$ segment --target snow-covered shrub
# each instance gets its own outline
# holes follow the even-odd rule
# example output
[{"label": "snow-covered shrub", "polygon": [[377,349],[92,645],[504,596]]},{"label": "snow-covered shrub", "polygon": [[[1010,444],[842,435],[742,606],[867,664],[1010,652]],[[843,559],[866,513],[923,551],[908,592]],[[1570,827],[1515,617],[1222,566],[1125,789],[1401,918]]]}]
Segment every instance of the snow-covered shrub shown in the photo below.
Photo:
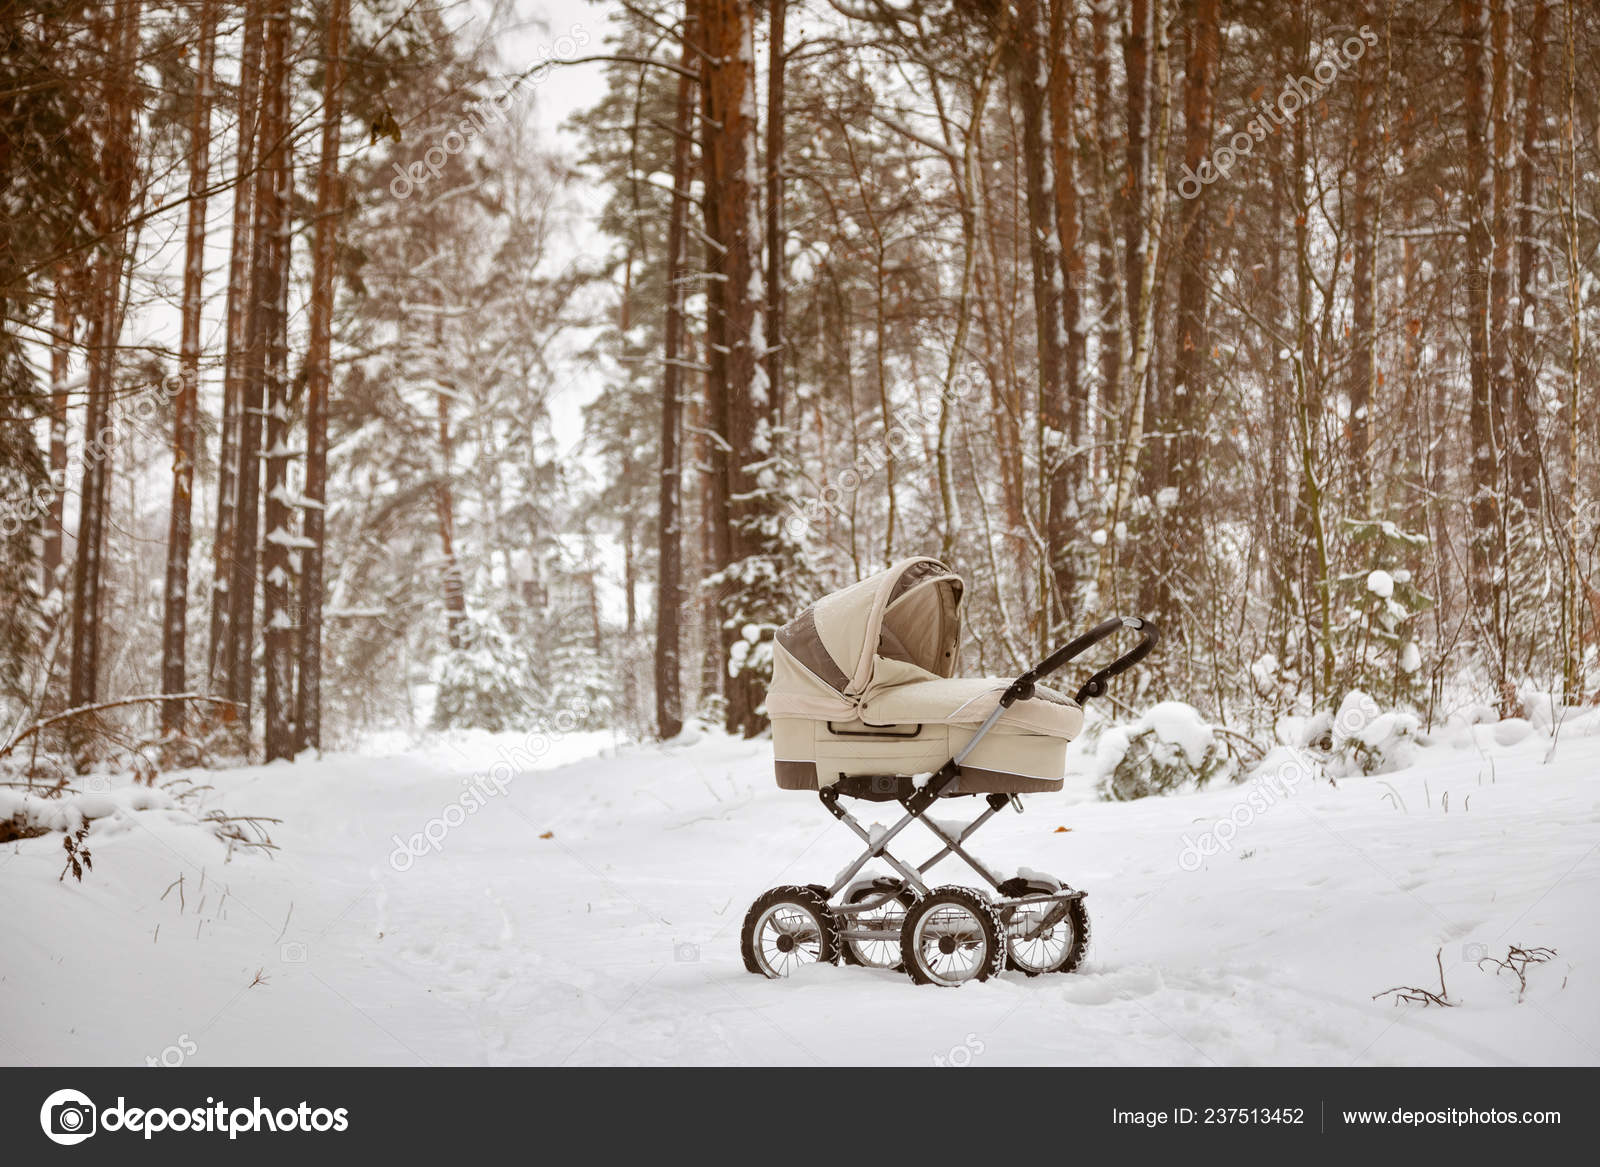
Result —
[{"label": "snow-covered shrub", "polygon": [[1121,801],[1199,788],[1218,778],[1231,781],[1239,772],[1238,762],[1223,740],[1192,706],[1179,702],[1161,702],[1130,724],[1113,726],[1099,733],[1092,763],[1103,799]]},{"label": "snow-covered shrub", "polygon": [[612,667],[595,649],[591,638],[566,640],[553,646],[538,673],[546,681],[539,695],[536,710],[540,723],[559,733],[604,728],[609,724],[619,684]]},{"label": "snow-covered shrub", "polygon": [[1419,739],[1420,721],[1414,714],[1402,711],[1383,711],[1369,695],[1359,690],[1352,690],[1343,700],[1329,728],[1329,770],[1340,775],[1368,775],[1400,769],[1410,764]]},{"label": "snow-covered shrub", "polygon": [[526,643],[510,635],[497,619],[491,616],[460,621],[456,646],[447,650],[438,661],[434,722],[437,728],[478,728],[497,732],[526,725],[538,711],[540,691],[533,678],[533,664]]},{"label": "snow-covered shrub", "polygon": [[1381,693],[1398,704],[1415,696],[1423,677],[1422,658],[1412,627],[1416,617],[1434,607],[1434,600],[1415,585],[1413,572],[1429,537],[1405,531],[1391,521],[1346,519],[1344,523],[1353,557],[1365,551],[1365,568],[1334,579],[1336,653],[1339,688]]}]

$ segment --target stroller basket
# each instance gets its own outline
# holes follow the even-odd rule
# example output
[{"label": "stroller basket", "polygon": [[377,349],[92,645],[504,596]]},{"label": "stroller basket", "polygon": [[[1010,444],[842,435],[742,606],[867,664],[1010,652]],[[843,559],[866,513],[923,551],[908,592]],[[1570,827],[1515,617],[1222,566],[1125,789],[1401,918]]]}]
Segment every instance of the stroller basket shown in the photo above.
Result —
[{"label": "stroller basket", "polygon": [[[748,971],[779,979],[803,964],[843,962],[904,970],[917,982],[950,986],[987,978],[1006,966],[1030,975],[1076,969],[1088,944],[1088,920],[1082,892],[1039,872],[1002,881],[964,848],[966,840],[1008,803],[1021,811],[1019,795],[1058,791],[1063,783],[1067,743],[1082,729],[1084,701],[1104,694],[1108,681],[1147,656],[1158,640],[1155,625],[1138,617],[1111,618],[1068,643],[1016,679],[954,677],[964,584],[954,572],[934,558],[911,558],[815,602],[778,633],[767,710],[772,721],[776,780],[781,789],[817,791],[823,806],[861,839],[867,848],[833,883],[773,888],[751,905],[740,942]],[[1039,682],[1085,651],[1123,629],[1141,634],[1137,645],[1089,678],[1071,698]],[[928,860],[914,867],[890,854],[888,844],[915,820],[937,835],[944,847]],[[958,832],[925,816],[938,798],[984,795],[988,808]],[[951,853],[961,857],[998,895],[956,885],[930,888],[922,876]],[[840,803],[843,798],[900,803],[905,813],[889,829],[872,834]],[[874,858],[886,863],[899,877],[856,878]]]}]

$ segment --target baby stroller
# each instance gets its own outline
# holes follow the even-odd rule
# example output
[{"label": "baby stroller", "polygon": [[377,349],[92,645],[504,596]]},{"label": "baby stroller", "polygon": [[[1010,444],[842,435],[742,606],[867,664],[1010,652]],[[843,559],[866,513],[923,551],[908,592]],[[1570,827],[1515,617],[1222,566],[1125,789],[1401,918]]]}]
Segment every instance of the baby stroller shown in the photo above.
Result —
[{"label": "baby stroller", "polygon": [[[1020,795],[1056,791],[1063,785],[1067,742],[1083,727],[1082,702],[1104,694],[1107,681],[1144,658],[1156,644],[1158,630],[1147,619],[1109,619],[1056,651],[1015,680],[954,677],[964,582],[937,560],[917,556],[816,601],[777,633],[767,711],[772,723],[777,783],[782,789],[817,791],[825,809],[862,839],[866,850],[829,885],[783,886],[767,891],[748,909],[740,940],[748,971],[779,979],[802,965],[823,962],[905,970],[916,983],[952,987],[987,979],[1006,966],[1030,976],[1076,969],[1088,945],[1089,925],[1082,892],[1037,871],[1002,880],[965,849],[968,838],[1008,804],[1021,811]],[[1125,628],[1141,635],[1139,644],[1088,679],[1072,699],[1038,682],[1095,644]],[[914,820],[928,827],[944,845],[933,857],[913,867],[890,853],[889,846]],[[997,894],[953,885],[929,887],[923,876],[951,853],[965,861]],[[926,815],[937,799],[982,795],[988,808],[966,826],[944,824]],[[866,829],[842,804],[845,799],[899,803],[905,813],[889,828]],[[857,878],[874,858],[886,863],[899,877]]]}]

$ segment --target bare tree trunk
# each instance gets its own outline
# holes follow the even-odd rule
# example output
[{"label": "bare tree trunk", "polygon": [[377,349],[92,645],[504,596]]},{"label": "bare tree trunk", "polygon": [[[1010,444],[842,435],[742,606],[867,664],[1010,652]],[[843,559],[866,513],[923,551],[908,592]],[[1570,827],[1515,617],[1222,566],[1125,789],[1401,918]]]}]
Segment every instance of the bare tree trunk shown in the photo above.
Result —
[{"label": "bare tree trunk", "polygon": [[349,0],[332,0],[327,31],[323,119],[317,187],[317,216],[313,263],[308,349],[306,360],[306,456],[299,655],[296,706],[296,750],[321,748],[321,649],[323,616],[327,438],[327,418],[332,379],[331,340],[337,276],[337,259],[343,212],[343,190],[339,167]]},{"label": "bare tree trunk", "polygon": [[1113,191],[1106,189],[1116,138],[1110,69],[1111,59],[1110,32],[1113,6],[1108,3],[1091,4],[1092,77],[1099,200],[1096,287],[1096,311],[1098,315],[1099,377],[1095,403],[1100,418],[1099,439],[1095,464],[1097,473],[1109,473],[1110,457],[1120,406],[1118,387],[1121,383],[1123,345],[1117,271],[1117,238],[1110,207]]},{"label": "bare tree trunk", "polygon": [[1075,123],[1079,93],[1075,79],[1072,38],[1071,0],[1049,0],[1049,64],[1047,79],[1053,136],[1053,158],[1056,201],[1056,235],[1060,255],[1061,313],[1064,342],[1061,376],[1061,397],[1066,416],[1065,445],[1047,471],[1049,477],[1047,542],[1052,549],[1050,566],[1051,588],[1057,603],[1058,627],[1072,618],[1078,579],[1072,553],[1081,538],[1080,523],[1088,470],[1084,451],[1089,403],[1084,371],[1086,348],[1082,301],[1086,273]]},{"label": "bare tree trunk", "polygon": [[1510,30],[1510,0],[1491,0],[1491,96],[1493,217],[1490,286],[1490,349],[1494,415],[1499,434],[1501,504],[1504,505],[1504,474],[1509,465],[1506,435],[1513,381],[1510,346],[1510,307],[1513,284],[1512,187],[1512,160]]},{"label": "bare tree trunk", "polygon": [[[1150,590],[1154,609],[1163,613],[1176,610],[1179,581],[1197,570],[1202,551],[1201,513],[1204,507],[1206,441],[1203,437],[1211,415],[1210,342],[1207,309],[1207,272],[1209,247],[1207,205],[1208,187],[1203,184],[1181,206],[1176,247],[1179,264],[1172,414],[1168,421],[1174,435],[1169,441],[1168,476],[1177,493],[1174,502],[1160,509],[1161,540],[1156,557],[1158,568]],[[1220,0],[1196,0],[1189,29],[1184,95],[1185,117],[1185,164],[1189,174],[1198,172],[1211,147],[1219,50]]]},{"label": "bare tree trunk", "polygon": [[[1154,74],[1159,116],[1151,190],[1138,196],[1146,214],[1129,244],[1142,258],[1136,287],[1129,288],[1127,300],[1139,306],[1127,381],[1127,411],[1106,524],[1106,538],[1101,548],[1097,577],[1097,591],[1102,605],[1115,598],[1115,574],[1120,540],[1118,530],[1128,510],[1143,445],[1148,375],[1153,345],[1155,278],[1160,262],[1166,199],[1165,165],[1170,124],[1170,85],[1164,0],[1134,0],[1135,20],[1141,7],[1145,7],[1144,22],[1155,29]],[[1135,117],[1133,107],[1140,104],[1148,114],[1149,93],[1138,102],[1130,95],[1130,124]],[[1138,151],[1139,158],[1149,161],[1148,148]],[[1138,183],[1137,190],[1145,192],[1145,184]],[[1130,145],[1130,160],[1135,155]]]},{"label": "bare tree trunk", "polygon": [[784,44],[788,0],[769,0],[768,7],[770,12],[766,141],[766,234],[767,256],[766,319],[766,352],[759,355],[767,377],[771,416],[780,422],[783,417],[784,354],[783,349],[785,282],[783,203],[784,199],[784,173],[783,169],[785,120],[784,70],[786,59]]},{"label": "bare tree trunk", "polygon": [[[1291,357],[1295,382],[1296,436],[1301,469],[1300,498],[1305,533],[1314,556],[1300,574],[1303,588],[1315,591],[1315,610],[1311,596],[1302,591],[1306,651],[1312,678],[1312,702],[1331,699],[1336,673],[1336,652],[1333,644],[1331,558],[1325,518],[1318,436],[1321,430],[1322,386],[1317,376],[1312,317],[1313,270],[1307,166],[1309,155],[1307,118],[1295,119],[1291,188],[1294,198],[1296,267],[1295,347]],[[1304,75],[1310,69],[1310,28],[1303,8],[1297,26],[1297,75]]]},{"label": "bare tree trunk", "polygon": [[[669,215],[666,265],[668,288],[663,344],[662,401],[658,495],[658,576],[654,670],[656,726],[660,739],[674,738],[683,728],[681,663],[682,545],[681,497],[683,476],[680,454],[683,371],[684,304],[688,274],[685,259],[686,218],[690,199],[690,138],[695,84],[688,75],[679,75],[675,109],[672,178],[673,195]],[[686,14],[681,56],[684,70],[695,70],[694,33]],[[781,261],[775,253],[770,262]]]},{"label": "bare tree trunk", "polygon": [[[209,173],[210,117],[215,39],[215,0],[202,0],[199,14],[195,90],[191,112],[189,194],[183,291],[179,383],[174,405],[173,476],[165,584],[162,662],[162,692],[177,694],[186,690],[186,644],[190,546],[198,397],[206,214],[205,189]],[[162,705],[162,730],[165,735],[183,732],[185,701],[175,699]]]},{"label": "bare tree trunk", "polygon": [[974,86],[969,120],[964,133],[958,162],[954,149],[951,121],[939,96],[937,77],[930,72],[929,82],[940,110],[941,130],[949,152],[953,186],[957,194],[962,230],[962,272],[956,308],[955,330],[943,375],[935,450],[936,473],[941,503],[940,558],[949,563],[954,561],[961,522],[961,510],[954,477],[954,461],[951,447],[958,398],[957,379],[966,356],[979,251],[978,228],[982,187],[978,166],[983,119],[992,82],[1008,34],[1004,28],[995,35],[982,74]]},{"label": "bare tree trunk", "polygon": [[[1377,67],[1372,54],[1364,53],[1357,65],[1354,94],[1354,128],[1352,153],[1353,221],[1353,261],[1351,297],[1353,358],[1349,367],[1349,436],[1350,486],[1356,512],[1365,518],[1371,506],[1371,448],[1373,392],[1377,363],[1377,339],[1374,318],[1376,232],[1378,228],[1375,172],[1381,174],[1381,160],[1376,157],[1377,136],[1374,129],[1375,71]],[[1365,23],[1373,18],[1372,0],[1362,0],[1358,19]]]},{"label": "bare tree trunk", "polygon": [[1579,256],[1579,206],[1577,198],[1577,106],[1575,4],[1570,0],[1563,4],[1563,57],[1566,96],[1565,123],[1563,230],[1566,258],[1566,284],[1568,319],[1567,369],[1569,398],[1567,405],[1567,475],[1568,479],[1567,554],[1565,588],[1568,599],[1563,658],[1564,698],[1570,702],[1581,700],[1584,692],[1584,662],[1586,658],[1583,611],[1579,593],[1583,591],[1591,606],[1596,633],[1600,636],[1600,598],[1586,576],[1579,575],[1578,552],[1580,515],[1578,507],[1578,462],[1580,383],[1584,345],[1582,306],[1583,270]]},{"label": "bare tree trunk", "polygon": [[1465,163],[1467,187],[1465,193],[1469,219],[1467,238],[1467,287],[1470,350],[1472,477],[1470,563],[1472,600],[1481,615],[1493,609],[1493,576],[1499,519],[1498,488],[1500,475],[1499,432],[1495,411],[1489,316],[1491,232],[1494,197],[1494,169],[1486,140],[1489,124],[1486,96],[1492,84],[1486,46],[1491,34],[1487,0],[1460,0],[1465,52],[1464,70],[1467,155]]},{"label": "bare tree trunk", "polygon": [[1550,6],[1547,0],[1533,0],[1533,15],[1529,33],[1527,77],[1519,176],[1516,293],[1512,314],[1514,372],[1510,425],[1510,468],[1514,494],[1529,510],[1539,507],[1541,495],[1538,389],[1535,379],[1535,281],[1537,276],[1535,207],[1538,200],[1539,147],[1544,125],[1543,87]]},{"label": "bare tree trunk", "polygon": [[437,433],[440,457],[440,470],[434,494],[444,569],[443,579],[448,641],[451,648],[461,647],[460,629],[465,615],[464,583],[456,553],[454,541],[452,471],[453,449],[450,425],[450,397],[445,391],[436,393],[437,415]]},{"label": "bare tree trunk", "polygon": [[1039,0],[1017,0],[1017,28],[1012,57],[1023,122],[1023,157],[1038,369],[1038,462],[1041,479],[1040,499],[1045,539],[1044,590],[1040,605],[1041,633],[1061,621],[1068,598],[1055,586],[1067,562],[1065,496],[1058,481],[1062,477],[1070,406],[1064,391],[1063,370],[1068,345],[1062,312],[1063,266],[1058,217],[1060,209],[1056,187],[1055,156],[1059,137],[1053,123],[1053,105],[1050,87],[1052,29]]},{"label": "bare tree trunk", "polygon": [[[1141,317],[1145,258],[1151,242],[1147,239],[1151,176],[1150,137],[1152,70],[1152,28],[1165,36],[1163,13],[1153,14],[1152,9],[1160,0],[1129,0],[1123,31],[1123,54],[1125,81],[1126,141],[1122,191],[1123,265],[1122,277],[1128,325],[1136,331]],[[1127,393],[1143,395],[1142,386],[1129,379]],[[1137,408],[1130,397],[1120,403],[1124,415]]]},{"label": "bare tree trunk", "polygon": [[252,197],[251,273],[239,415],[237,506],[231,563],[228,668],[230,700],[236,702],[245,738],[249,736],[254,676],[255,613],[260,515],[262,425],[271,373],[274,320],[280,292],[280,273],[274,253],[286,208],[279,198],[280,169],[287,165],[283,128],[287,121],[278,101],[285,89],[286,51],[289,18],[287,0],[268,0],[263,14],[264,40],[258,108],[255,187]]},{"label": "bare tree trunk", "polygon": [[49,470],[52,489],[46,522],[43,553],[43,593],[48,596],[62,589],[61,568],[64,557],[64,510],[68,471],[68,414],[70,397],[67,386],[75,324],[67,282],[66,268],[58,269],[53,294],[51,360],[51,404],[49,446]]},{"label": "bare tree trunk", "polygon": [[293,5],[285,1],[274,18],[283,28],[282,65],[266,75],[275,143],[262,157],[272,181],[268,212],[268,272],[263,288],[266,299],[266,332],[263,396],[265,403],[265,447],[261,455],[264,474],[264,523],[267,531],[262,542],[262,566],[264,674],[264,747],[266,761],[292,758],[294,746],[293,622],[288,609],[294,586],[291,550],[299,546],[288,482],[288,464],[291,459],[287,364],[287,303],[292,237],[291,211],[293,172],[290,154],[288,29]]},{"label": "bare tree trunk", "polygon": [[[246,0],[239,86],[236,160],[226,318],[223,405],[218,470],[218,486],[207,668],[210,690],[232,687],[231,597],[240,476],[239,455],[245,358],[247,354],[254,237],[255,148],[259,117],[260,58],[264,34],[261,0]],[[237,714],[233,706],[221,706],[221,719],[231,721]]]},{"label": "bare tree trunk", "polygon": [[[760,362],[765,350],[763,279],[755,258],[759,253],[760,220],[756,204],[753,8],[749,0],[702,0],[698,27],[709,59],[702,88],[705,132],[702,160],[714,289],[712,347],[713,430],[722,438],[717,447],[725,484],[717,501],[726,514],[715,519],[721,529],[718,567],[724,571],[763,549],[759,521],[764,504],[758,497],[750,463],[770,457],[772,398]],[[762,722],[755,712],[760,699],[749,676],[724,673],[728,730],[748,735],[758,731]],[[754,614],[732,610],[726,600],[729,589],[725,581],[721,614],[723,651],[727,659],[742,622]]]},{"label": "bare tree trunk", "polygon": [[110,504],[111,457],[115,434],[111,416],[122,308],[122,278],[126,254],[126,223],[137,162],[134,149],[136,127],[134,87],[141,11],[141,0],[115,0],[106,48],[111,65],[106,97],[107,144],[104,153],[106,248],[94,266],[89,341],[89,373],[77,553],[74,567],[73,640],[69,668],[69,707],[78,707],[96,700],[100,670],[100,623],[106,512]]}]

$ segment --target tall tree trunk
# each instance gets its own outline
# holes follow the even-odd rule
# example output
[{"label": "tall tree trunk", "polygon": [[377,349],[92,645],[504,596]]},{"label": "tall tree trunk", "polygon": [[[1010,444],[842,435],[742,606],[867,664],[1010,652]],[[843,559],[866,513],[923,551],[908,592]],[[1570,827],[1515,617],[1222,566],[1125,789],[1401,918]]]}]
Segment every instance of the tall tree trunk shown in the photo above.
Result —
[{"label": "tall tree trunk", "polygon": [[784,85],[786,12],[789,0],[768,0],[770,9],[765,187],[767,263],[765,353],[759,354],[766,376],[770,398],[769,414],[776,422],[783,419],[784,354],[783,349],[785,284],[784,177],[785,92]]},{"label": "tall tree trunk", "polygon": [[1073,549],[1078,547],[1087,470],[1084,448],[1089,406],[1084,371],[1086,348],[1082,302],[1086,270],[1078,173],[1075,109],[1079,95],[1074,72],[1071,0],[1049,0],[1049,61],[1047,80],[1053,137],[1056,237],[1060,254],[1061,316],[1064,339],[1060,391],[1066,426],[1063,448],[1047,471],[1049,476],[1047,542],[1052,549],[1050,565],[1051,587],[1058,606],[1056,631],[1072,618],[1077,582]]},{"label": "tall tree trunk", "polygon": [[263,54],[258,105],[255,189],[252,196],[251,274],[239,408],[237,505],[231,565],[228,667],[229,695],[242,719],[244,737],[249,737],[254,674],[255,601],[259,547],[262,421],[266,409],[274,320],[280,291],[275,249],[285,208],[279,200],[279,169],[287,165],[279,99],[285,88],[288,0],[265,0]]},{"label": "tall tree trunk", "polygon": [[1519,176],[1516,291],[1512,314],[1514,371],[1510,425],[1512,492],[1528,510],[1539,506],[1541,495],[1541,462],[1537,420],[1540,412],[1538,387],[1535,380],[1536,240],[1535,206],[1538,200],[1539,147],[1544,125],[1543,88],[1550,5],[1547,0],[1533,0],[1533,14],[1529,31],[1527,77]]},{"label": "tall tree trunk", "polygon": [[1472,457],[1472,496],[1470,504],[1470,588],[1474,607],[1485,617],[1492,609],[1498,523],[1499,435],[1493,390],[1489,317],[1491,232],[1495,169],[1488,153],[1488,92],[1492,86],[1486,45],[1490,38],[1488,0],[1460,0],[1465,57],[1464,65],[1466,138],[1467,274],[1471,401],[1469,422]]},{"label": "tall tree trunk", "polygon": [[[684,305],[688,273],[685,261],[686,218],[690,201],[690,138],[695,83],[686,75],[679,75],[675,108],[672,183],[673,194],[669,214],[666,264],[668,291],[664,328],[658,505],[658,577],[654,663],[656,729],[661,739],[676,737],[683,725],[681,642],[683,531],[681,517],[682,467],[679,456],[682,412]],[[683,69],[695,69],[694,32],[686,19],[681,55]]]},{"label": "tall tree trunk", "polygon": [[1066,562],[1068,544],[1057,541],[1066,516],[1055,514],[1050,505],[1053,499],[1065,510],[1065,498],[1056,498],[1065,455],[1068,405],[1063,388],[1063,368],[1067,344],[1062,313],[1063,269],[1058,220],[1059,206],[1055,182],[1055,148],[1057,141],[1049,90],[1051,27],[1039,0],[1017,0],[1017,29],[1012,54],[1013,71],[1021,106],[1023,133],[1023,159],[1038,369],[1038,459],[1046,547],[1044,589],[1040,604],[1041,632],[1060,622],[1068,597],[1056,593],[1057,570]]},{"label": "tall tree trunk", "polygon": [[1564,148],[1561,152],[1563,189],[1560,196],[1566,273],[1565,285],[1568,314],[1566,368],[1569,398],[1566,403],[1568,496],[1567,503],[1567,558],[1564,585],[1568,601],[1565,625],[1563,664],[1564,697],[1569,703],[1581,700],[1584,692],[1586,651],[1585,624],[1580,593],[1590,602],[1596,634],[1600,636],[1600,603],[1587,575],[1580,575],[1578,555],[1580,528],[1578,465],[1582,360],[1584,349],[1582,302],[1584,272],[1580,255],[1578,186],[1576,45],[1575,6],[1572,0],[1563,0],[1563,60],[1565,79]]},{"label": "tall tree trunk", "polygon": [[48,596],[62,589],[61,568],[64,557],[64,510],[69,462],[67,437],[68,431],[70,352],[74,337],[75,322],[68,283],[67,268],[58,269],[53,293],[51,360],[51,406],[49,444],[50,500],[46,522],[43,555],[43,593]]},{"label": "tall tree trunk", "polygon": [[[1177,490],[1175,499],[1159,511],[1161,534],[1156,556],[1157,570],[1150,590],[1152,608],[1163,613],[1177,610],[1183,583],[1198,569],[1202,547],[1201,516],[1204,508],[1206,440],[1211,408],[1210,356],[1207,304],[1209,249],[1207,205],[1208,186],[1202,184],[1180,207],[1176,248],[1178,263],[1177,317],[1168,462],[1168,482]],[[1220,34],[1220,0],[1196,0],[1187,33],[1188,45],[1184,93],[1185,125],[1185,165],[1189,174],[1197,173],[1211,148]]]},{"label": "tall tree trunk", "polygon": [[1501,500],[1504,504],[1504,474],[1508,466],[1509,443],[1506,438],[1513,379],[1510,346],[1510,311],[1513,282],[1513,223],[1512,178],[1513,140],[1511,119],[1510,0],[1491,0],[1491,100],[1493,208],[1489,319],[1492,392],[1495,422],[1499,430],[1497,448],[1501,461]]},{"label": "tall tree trunk", "polygon": [[[1311,204],[1307,175],[1310,152],[1307,119],[1301,116],[1294,121],[1292,193],[1294,210],[1296,267],[1295,344],[1291,357],[1295,385],[1296,435],[1301,475],[1299,501],[1303,541],[1310,549],[1302,548],[1301,601],[1305,629],[1304,648],[1312,681],[1312,703],[1331,699],[1337,660],[1333,639],[1331,557],[1325,517],[1320,442],[1323,389],[1318,370],[1312,321],[1314,277],[1310,223]],[[1304,76],[1310,71],[1310,28],[1306,10],[1302,7],[1297,24],[1296,76]]]},{"label": "tall tree trunk", "polygon": [[1108,474],[1120,407],[1118,388],[1121,382],[1125,303],[1119,295],[1117,252],[1117,232],[1111,209],[1112,197],[1117,193],[1106,186],[1113,166],[1116,138],[1114,105],[1111,81],[1111,18],[1114,8],[1110,3],[1091,4],[1091,38],[1094,121],[1097,161],[1098,222],[1096,269],[1096,310],[1098,318],[1099,382],[1096,392],[1097,412],[1100,418],[1095,465],[1097,475]]},{"label": "tall tree trunk", "polygon": [[453,518],[453,493],[452,480],[453,444],[450,426],[450,396],[442,385],[436,395],[437,417],[437,433],[440,461],[440,470],[434,493],[444,572],[443,579],[448,641],[451,648],[462,647],[461,628],[465,615],[464,581],[455,549]]},{"label": "tall tree trunk", "polygon": [[[1159,0],[1129,0],[1123,32],[1126,126],[1125,157],[1122,187],[1123,274],[1122,282],[1128,325],[1136,332],[1141,316],[1145,259],[1149,244],[1147,224],[1149,211],[1151,166],[1150,143],[1152,68],[1152,31],[1159,22],[1164,37],[1164,23],[1159,15],[1153,19],[1152,8]],[[1124,419],[1134,407],[1134,395],[1142,395],[1142,386],[1132,383],[1130,376],[1125,400],[1119,402]]]},{"label": "tall tree trunk", "polygon": [[[765,549],[760,521],[768,504],[759,496],[751,464],[771,457],[771,393],[759,361],[765,351],[763,279],[758,265],[760,222],[757,207],[753,11],[750,0],[703,0],[699,7],[699,30],[708,61],[702,90],[705,133],[702,160],[714,289],[712,351],[713,427],[722,440],[716,444],[724,482],[719,501],[727,515],[716,522],[726,533],[721,537],[719,569],[725,570]],[[724,672],[728,729],[750,736],[763,724],[755,712],[760,697],[748,673]],[[730,573],[723,584],[722,643],[727,660],[743,623],[758,614],[736,610],[728,601]]]},{"label": "tall tree trunk", "polygon": [[[1349,366],[1349,438],[1350,486],[1356,513],[1365,518],[1371,507],[1371,439],[1377,339],[1374,318],[1376,232],[1378,228],[1376,186],[1382,163],[1376,155],[1377,137],[1374,126],[1377,64],[1372,54],[1364,53],[1357,65],[1354,92],[1354,130],[1352,148],[1353,226],[1353,261],[1351,299],[1353,357]],[[1362,0],[1359,19],[1364,23],[1374,18],[1373,0]]]},{"label": "tall tree trunk", "polygon": [[[201,0],[190,133],[190,164],[178,390],[174,400],[173,471],[165,584],[162,661],[162,692],[182,693],[186,687],[186,645],[192,510],[203,296],[204,254],[210,139],[210,117],[215,39],[215,0]],[[162,706],[162,732],[169,735],[183,733],[185,702],[173,699]]]},{"label": "tall tree trunk", "polygon": [[293,668],[294,625],[289,611],[294,571],[291,552],[299,546],[287,466],[294,455],[290,448],[289,389],[287,351],[287,305],[292,236],[291,214],[293,173],[290,151],[288,30],[293,6],[285,0],[275,18],[283,27],[283,64],[267,76],[276,141],[263,160],[272,176],[269,210],[269,269],[263,288],[267,301],[263,396],[265,403],[265,447],[261,454],[264,484],[262,558],[264,697],[264,747],[266,761],[292,758],[294,746],[293,707],[295,698]]},{"label": "tall tree trunk", "polygon": [[134,148],[136,101],[134,90],[141,8],[141,0],[115,0],[105,48],[110,65],[106,96],[106,140],[101,168],[107,188],[102,210],[108,242],[94,266],[90,322],[86,421],[72,616],[73,640],[69,666],[69,707],[91,704],[97,697],[100,668],[99,635],[106,512],[110,504],[111,457],[115,438],[111,409],[117,365],[116,349],[120,332],[127,213],[130,208],[137,161]]},{"label": "tall tree trunk", "polygon": [[[225,323],[224,387],[218,471],[218,485],[207,667],[211,692],[232,688],[231,597],[240,475],[239,461],[241,410],[248,341],[254,236],[255,153],[259,119],[260,58],[264,32],[262,0],[246,0],[239,83],[235,180],[232,196],[231,249]],[[222,706],[222,719],[227,722],[236,714],[232,706]]]},{"label": "tall tree trunk", "polygon": [[308,347],[306,361],[306,457],[298,673],[296,705],[296,750],[321,749],[321,690],[328,404],[331,390],[331,338],[337,274],[337,258],[343,211],[343,188],[339,166],[349,0],[332,0],[327,31],[323,118],[317,186],[316,234],[314,248]]},{"label": "tall tree trunk", "polygon": [[[1125,417],[1107,515],[1106,537],[1100,551],[1096,589],[1102,605],[1115,598],[1116,569],[1120,539],[1119,530],[1128,511],[1143,446],[1148,379],[1153,343],[1156,273],[1160,266],[1166,199],[1165,159],[1170,125],[1170,85],[1164,0],[1133,0],[1135,23],[1143,7],[1143,23],[1154,30],[1154,92],[1159,114],[1151,181],[1134,183],[1144,214],[1130,238],[1129,248],[1142,258],[1136,285],[1129,287],[1125,300],[1140,307],[1133,319],[1133,342],[1124,363],[1128,369]],[[1143,109],[1142,118],[1149,113],[1150,93],[1138,100],[1129,94],[1130,126],[1136,104]],[[1148,144],[1136,156],[1149,162]],[[1137,154],[1130,145],[1130,161]]]}]

